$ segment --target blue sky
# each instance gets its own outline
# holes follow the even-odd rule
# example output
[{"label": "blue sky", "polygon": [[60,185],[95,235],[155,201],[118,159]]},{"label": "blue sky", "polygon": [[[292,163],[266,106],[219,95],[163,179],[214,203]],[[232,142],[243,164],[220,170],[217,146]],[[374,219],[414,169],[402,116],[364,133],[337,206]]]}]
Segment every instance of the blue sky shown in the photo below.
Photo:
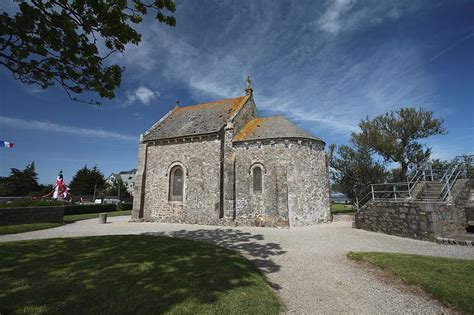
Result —
[{"label": "blue sky", "polygon": [[[434,111],[437,117],[444,118],[448,135],[432,137],[426,143],[432,147],[435,158],[450,159],[460,153],[474,153],[474,1],[260,1],[205,1],[177,0],[177,27],[170,28],[148,18],[138,27],[144,38],[139,46],[130,45],[124,54],[115,54],[111,61],[127,67],[114,100],[104,100],[101,107],[72,102],[59,87],[45,90],[19,83],[4,69],[0,67],[0,139],[16,143],[14,148],[0,150],[0,176],[8,175],[10,167],[22,168],[34,159],[41,183],[53,183],[58,170],[63,169],[67,182],[80,167],[97,165],[106,174],[136,168],[138,137],[174,106],[177,99],[183,105],[242,95],[247,74],[252,77],[255,100],[261,115],[284,114],[301,127],[324,139],[328,143],[345,144],[361,119],[406,106],[424,107]],[[3,9],[14,10],[14,6],[2,3]]]}]

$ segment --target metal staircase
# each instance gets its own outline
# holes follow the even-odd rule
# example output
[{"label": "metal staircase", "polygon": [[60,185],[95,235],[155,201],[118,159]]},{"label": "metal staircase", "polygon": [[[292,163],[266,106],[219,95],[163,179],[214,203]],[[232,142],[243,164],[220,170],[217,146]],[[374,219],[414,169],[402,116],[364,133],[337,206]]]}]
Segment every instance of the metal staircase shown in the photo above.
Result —
[{"label": "metal staircase", "polygon": [[443,202],[452,198],[452,190],[455,184],[458,179],[470,179],[474,191],[474,155],[465,155],[455,157],[451,162],[448,168],[444,170],[434,170],[430,161],[426,162],[415,169],[413,175],[408,178],[406,182],[392,183],[381,183],[369,185],[362,197],[356,200],[357,209],[359,209],[369,202],[374,201],[392,201],[415,200],[427,202]]}]

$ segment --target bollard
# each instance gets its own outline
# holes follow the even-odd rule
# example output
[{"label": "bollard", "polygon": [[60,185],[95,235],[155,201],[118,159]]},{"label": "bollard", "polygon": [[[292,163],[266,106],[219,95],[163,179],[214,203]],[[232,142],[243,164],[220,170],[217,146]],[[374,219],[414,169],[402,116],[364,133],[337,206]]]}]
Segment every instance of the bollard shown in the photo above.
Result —
[{"label": "bollard", "polygon": [[107,223],[107,213],[100,213],[99,216],[99,223],[101,224],[103,224]]}]

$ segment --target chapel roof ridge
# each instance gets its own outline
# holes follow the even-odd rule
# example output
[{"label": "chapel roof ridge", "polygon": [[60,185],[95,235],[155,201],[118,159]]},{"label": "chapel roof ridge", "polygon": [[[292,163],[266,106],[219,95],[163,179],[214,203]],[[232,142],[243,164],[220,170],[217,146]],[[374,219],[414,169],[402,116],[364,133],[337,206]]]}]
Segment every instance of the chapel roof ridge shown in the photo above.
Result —
[{"label": "chapel roof ridge", "polygon": [[241,101],[247,97],[247,95],[242,96],[235,97],[231,98],[221,99],[200,103],[186,106],[178,106],[177,105],[176,110],[180,111],[187,110],[196,110],[202,108],[204,108],[210,106],[216,106],[229,103],[229,102],[233,103],[234,106],[239,105]]}]

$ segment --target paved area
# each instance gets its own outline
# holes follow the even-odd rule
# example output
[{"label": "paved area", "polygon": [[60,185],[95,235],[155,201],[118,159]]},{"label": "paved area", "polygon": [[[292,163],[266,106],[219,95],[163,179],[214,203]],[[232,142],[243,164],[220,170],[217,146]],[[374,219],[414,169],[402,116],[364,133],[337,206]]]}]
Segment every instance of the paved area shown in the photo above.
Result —
[{"label": "paved area", "polygon": [[104,225],[97,224],[97,220],[85,220],[52,229],[13,235],[0,236],[0,241],[8,241],[60,237],[121,234],[140,234],[165,235],[207,241],[239,251],[259,267],[278,291],[285,303],[288,313],[308,314],[325,313],[450,313],[435,301],[414,295],[408,291],[384,282],[345,257],[348,251],[358,251],[396,252],[461,258],[474,260],[474,247],[442,245],[353,229],[350,222],[337,222],[301,228],[285,229],[241,227],[232,228],[191,225],[148,223],[128,223],[129,216],[109,218],[111,223]]}]

